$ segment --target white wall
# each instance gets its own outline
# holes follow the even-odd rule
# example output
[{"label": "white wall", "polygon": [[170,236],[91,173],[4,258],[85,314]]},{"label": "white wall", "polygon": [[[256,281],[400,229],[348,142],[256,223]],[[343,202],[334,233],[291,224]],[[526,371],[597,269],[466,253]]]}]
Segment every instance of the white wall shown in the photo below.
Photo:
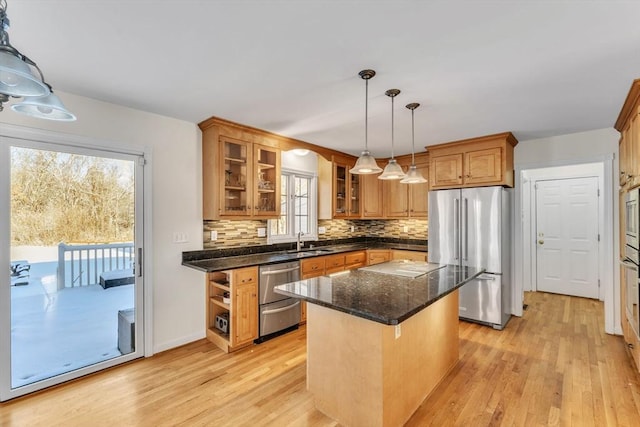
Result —
[{"label": "white wall", "polygon": [[[118,106],[57,91],[67,108],[78,116],[78,121],[69,123],[61,123],[35,119],[14,113],[7,105],[0,115],[0,123],[83,136],[98,141],[102,146],[147,148],[151,153],[152,183],[152,243],[153,266],[152,276],[153,304],[153,352],[160,351],[204,337],[205,290],[203,273],[181,266],[181,252],[202,249],[201,171],[201,134],[196,124]],[[181,244],[172,243],[174,231],[188,233],[189,242]]]},{"label": "white wall", "polygon": [[619,272],[617,267],[618,251],[618,189],[617,181],[618,169],[618,146],[619,134],[613,127],[522,142],[515,147],[514,158],[516,173],[515,207],[516,217],[514,234],[515,238],[515,267],[516,289],[514,293],[514,308],[522,307],[519,299],[523,285],[523,248],[522,229],[523,187],[521,179],[523,171],[548,167],[593,163],[601,163],[604,168],[604,226],[608,234],[604,249],[613,253],[612,260],[605,273],[614,280],[607,280],[609,297],[605,294],[605,330],[609,333],[619,332],[619,314],[616,309],[619,305],[619,291],[615,285],[619,280]]}]

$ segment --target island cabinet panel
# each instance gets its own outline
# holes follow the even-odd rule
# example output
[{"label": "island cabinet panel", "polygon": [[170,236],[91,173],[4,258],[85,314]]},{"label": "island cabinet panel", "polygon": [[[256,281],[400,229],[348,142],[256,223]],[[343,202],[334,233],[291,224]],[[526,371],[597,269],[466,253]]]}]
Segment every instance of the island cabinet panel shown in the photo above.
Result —
[{"label": "island cabinet panel", "polygon": [[258,337],[258,267],[254,267],[207,273],[207,295],[206,332],[207,338],[224,351],[231,352],[250,344]]},{"label": "island cabinet panel", "polygon": [[510,132],[502,133],[426,147],[430,154],[430,189],[453,188],[498,185],[513,187],[514,182],[513,150],[518,141]]},{"label": "island cabinet panel", "polygon": [[456,290],[437,301],[397,326],[382,324],[314,304],[307,305],[307,388],[314,396],[316,408],[343,425],[364,426],[401,426],[407,421],[423,401],[448,374],[459,360],[458,314],[458,291]]}]

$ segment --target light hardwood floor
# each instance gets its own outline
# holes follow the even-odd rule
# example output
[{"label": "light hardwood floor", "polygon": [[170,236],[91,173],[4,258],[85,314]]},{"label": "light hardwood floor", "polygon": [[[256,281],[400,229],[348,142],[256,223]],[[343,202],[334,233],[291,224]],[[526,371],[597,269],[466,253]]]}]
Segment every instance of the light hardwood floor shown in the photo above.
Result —
[{"label": "light hardwood floor", "polygon": [[[454,370],[422,405],[407,424],[411,426],[548,426],[640,426],[640,379],[627,355],[622,338],[604,334],[602,303],[592,300],[540,293],[528,293],[525,302],[529,305],[522,318],[513,318],[503,332],[465,322],[460,323],[460,362]],[[225,354],[204,340],[165,352],[148,359],[137,361],[48,390],[0,405],[0,426],[161,426],[166,425],[203,426],[207,425],[238,426],[331,426],[337,424],[314,409],[312,396],[305,390],[305,328],[233,354]]]}]

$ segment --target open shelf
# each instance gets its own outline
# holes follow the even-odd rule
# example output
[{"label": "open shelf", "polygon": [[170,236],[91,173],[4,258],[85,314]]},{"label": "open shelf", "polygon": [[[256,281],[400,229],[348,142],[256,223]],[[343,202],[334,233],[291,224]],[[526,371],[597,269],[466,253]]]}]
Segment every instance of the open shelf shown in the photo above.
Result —
[{"label": "open shelf", "polygon": [[226,310],[230,310],[230,304],[226,303],[223,302],[223,297],[221,296],[216,296],[218,295],[210,297],[210,300],[215,304]]},{"label": "open shelf", "polygon": [[225,157],[225,162],[236,163],[246,164],[246,159],[239,158]]}]

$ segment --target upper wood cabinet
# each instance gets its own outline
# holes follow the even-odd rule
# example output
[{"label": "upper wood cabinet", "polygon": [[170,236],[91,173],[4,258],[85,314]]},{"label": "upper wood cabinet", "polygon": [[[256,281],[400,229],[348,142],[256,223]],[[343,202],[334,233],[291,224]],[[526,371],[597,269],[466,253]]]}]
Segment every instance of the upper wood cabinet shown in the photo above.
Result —
[{"label": "upper wood cabinet", "polygon": [[[397,180],[384,180],[384,218],[426,218],[428,213],[428,194],[429,186],[428,182],[419,184],[404,184]],[[428,181],[429,177],[429,158],[427,153],[420,153],[415,155],[416,168]],[[398,164],[400,164],[405,172],[408,170],[411,164],[411,155],[397,157]]]},{"label": "upper wood cabinet", "polygon": [[360,175],[361,190],[362,218],[371,219],[383,218],[384,214],[383,182],[383,181],[379,180],[377,174]]},{"label": "upper wood cabinet", "polygon": [[281,153],[278,142],[252,129],[215,119],[201,124],[203,135],[202,149],[203,159],[203,219],[222,219],[275,218],[280,217],[280,199]]},{"label": "upper wood cabinet", "polygon": [[619,185],[625,189],[633,188],[640,185],[640,118],[638,118],[640,111],[640,79],[636,79],[632,85],[614,127],[621,133],[619,144]]},{"label": "upper wood cabinet", "polygon": [[356,159],[351,157],[333,156],[333,218],[360,218],[361,214],[361,206],[360,199],[361,195],[360,188],[360,176],[348,172],[355,164]]},{"label": "upper wood cabinet", "polygon": [[430,146],[426,147],[430,154],[429,183],[431,189],[471,187],[481,186],[498,185],[513,187],[514,182],[513,149],[518,142],[510,132],[498,134]]}]

